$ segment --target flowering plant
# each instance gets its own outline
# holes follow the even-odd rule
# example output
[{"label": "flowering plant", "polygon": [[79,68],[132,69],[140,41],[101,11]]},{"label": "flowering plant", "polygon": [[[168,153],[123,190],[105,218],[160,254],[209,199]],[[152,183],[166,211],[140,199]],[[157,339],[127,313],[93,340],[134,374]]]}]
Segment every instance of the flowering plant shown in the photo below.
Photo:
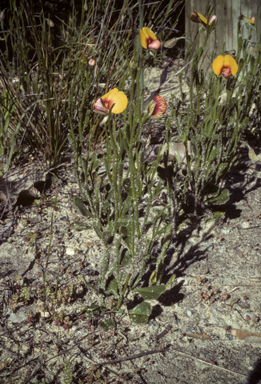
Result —
[{"label": "flowering plant", "polygon": [[143,27],[142,30],[139,31],[140,40],[141,44],[144,49],[150,49],[157,50],[159,49],[161,45],[160,41],[156,38],[156,36],[152,30],[147,27]]}]

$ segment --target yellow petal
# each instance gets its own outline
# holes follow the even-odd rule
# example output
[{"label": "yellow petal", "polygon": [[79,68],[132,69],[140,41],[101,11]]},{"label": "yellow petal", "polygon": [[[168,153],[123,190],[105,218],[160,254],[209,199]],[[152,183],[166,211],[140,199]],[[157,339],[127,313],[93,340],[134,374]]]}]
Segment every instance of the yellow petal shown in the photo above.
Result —
[{"label": "yellow petal", "polygon": [[197,13],[200,20],[202,24],[204,24],[206,27],[207,23],[207,18],[199,13]]},{"label": "yellow petal", "polygon": [[143,29],[142,30],[146,37],[146,38],[150,37],[154,40],[157,40],[157,38],[153,31],[149,28],[147,27],[143,27]]},{"label": "yellow petal", "polygon": [[118,114],[122,112],[126,109],[128,102],[127,96],[121,91],[116,94],[113,99],[113,103],[115,103],[114,108],[113,106],[112,111],[114,114]]},{"label": "yellow petal", "polygon": [[147,40],[145,35],[143,31],[141,30],[140,29],[139,34],[141,44],[144,49],[147,49]]},{"label": "yellow petal", "polygon": [[110,109],[113,104],[115,104],[112,109],[112,113],[117,114],[121,113],[122,112],[126,109],[128,101],[127,97],[122,91],[118,91],[118,90],[119,89],[115,88],[113,89],[103,96],[101,97],[108,109]]},{"label": "yellow petal", "polygon": [[[214,59],[214,60],[212,64],[212,68],[215,74],[218,76],[221,74],[223,66],[224,66],[224,56],[220,55],[218,56]],[[228,56],[230,55],[225,55]]]},{"label": "yellow petal", "polygon": [[113,89],[101,97],[104,101],[108,102],[112,98],[118,93],[118,89],[116,88]]},{"label": "yellow petal", "polygon": [[228,55],[225,55],[224,60],[224,66],[226,67],[230,67],[231,69],[231,74],[234,75],[237,73],[238,69],[238,68],[237,64],[235,60],[232,56]]},{"label": "yellow petal", "polygon": [[245,19],[243,18],[247,19],[253,26],[255,23],[255,17],[253,16],[250,18],[247,17],[243,15],[241,15],[241,19]]},{"label": "yellow petal", "polygon": [[147,41],[150,37],[153,40],[157,40],[156,36],[153,31],[149,30],[151,29],[147,27],[143,27],[142,30],[139,31],[140,41],[143,48],[147,49],[148,47]]}]

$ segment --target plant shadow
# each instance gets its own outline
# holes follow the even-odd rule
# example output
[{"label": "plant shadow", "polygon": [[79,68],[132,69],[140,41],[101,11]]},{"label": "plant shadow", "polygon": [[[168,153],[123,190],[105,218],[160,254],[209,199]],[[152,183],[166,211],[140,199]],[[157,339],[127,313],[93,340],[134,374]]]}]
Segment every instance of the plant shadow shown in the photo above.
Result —
[{"label": "plant shadow", "polygon": [[254,367],[252,371],[249,374],[247,380],[245,384],[256,384],[261,383],[261,358],[259,358],[256,362]]}]

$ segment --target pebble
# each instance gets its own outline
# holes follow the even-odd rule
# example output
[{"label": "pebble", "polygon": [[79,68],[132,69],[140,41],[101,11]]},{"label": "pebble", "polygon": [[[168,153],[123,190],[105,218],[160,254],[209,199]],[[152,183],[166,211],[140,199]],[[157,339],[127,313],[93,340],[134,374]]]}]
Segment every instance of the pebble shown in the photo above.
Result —
[{"label": "pebble", "polygon": [[250,227],[250,223],[248,222],[245,222],[241,223],[241,228],[242,228],[246,229]]},{"label": "pebble", "polygon": [[67,249],[66,247],[66,254],[72,256],[75,254],[75,250],[72,248],[68,247]]},{"label": "pebble", "polygon": [[19,323],[27,319],[28,316],[26,314],[20,313],[12,313],[9,318],[9,322],[10,321],[14,323]]},{"label": "pebble", "polygon": [[219,231],[222,232],[224,234],[228,234],[230,231],[230,229],[228,228],[224,228]]},{"label": "pebble", "polygon": [[31,307],[30,307],[21,308],[21,309],[15,313],[11,312],[11,310],[7,311],[7,317],[8,321],[12,322],[13,323],[20,323],[26,320],[27,320],[28,316],[28,312],[29,312]]},{"label": "pebble", "polygon": [[251,321],[254,315],[252,312],[245,312],[243,316],[244,316],[245,320],[247,315],[248,317],[249,315],[250,320],[251,318]]},{"label": "pebble", "polygon": [[42,221],[42,217],[39,215],[32,217],[28,219],[29,223],[32,224],[36,224],[41,222]]},{"label": "pebble", "polygon": [[225,337],[229,340],[233,340],[233,336],[229,333],[227,333],[226,335],[225,333]]}]

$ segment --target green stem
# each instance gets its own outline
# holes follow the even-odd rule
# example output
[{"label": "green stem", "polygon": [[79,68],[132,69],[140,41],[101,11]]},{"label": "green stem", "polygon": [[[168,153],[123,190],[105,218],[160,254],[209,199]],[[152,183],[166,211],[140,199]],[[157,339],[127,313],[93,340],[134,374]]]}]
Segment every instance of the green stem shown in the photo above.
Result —
[{"label": "green stem", "polygon": [[118,302],[117,306],[117,310],[119,309],[121,305],[126,291],[128,284],[129,281],[132,274],[130,272],[125,282],[123,290],[121,299]]}]

